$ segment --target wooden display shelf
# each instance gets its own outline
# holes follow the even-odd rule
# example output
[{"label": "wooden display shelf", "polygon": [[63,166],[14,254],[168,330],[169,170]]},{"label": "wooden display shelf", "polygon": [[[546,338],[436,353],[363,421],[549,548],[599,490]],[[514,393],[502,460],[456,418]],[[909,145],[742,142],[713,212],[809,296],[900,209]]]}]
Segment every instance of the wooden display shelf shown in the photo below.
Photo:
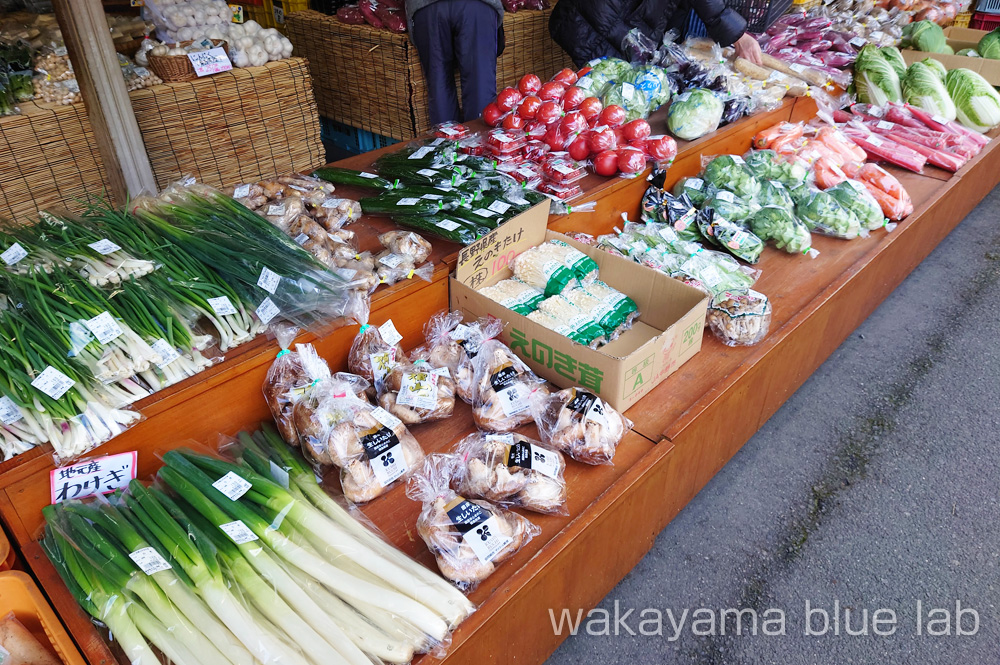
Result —
[{"label": "wooden display shelf", "polygon": [[[499,569],[471,595],[480,609],[456,631],[445,662],[541,663],[563,640],[552,631],[549,612],[586,610],[594,606],[651,547],[656,535],[873,309],[1000,180],[1000,144],[991,144],[956,177],[932,170],[923,175],[896,173],[914,198],[915,212],[892,232],[876,231],[868,238],[849,242],[819,237],[814,240],[821,256],[813,260],[766,249],[759,266],[764,274],[756,288],[770,296],[774,309],[769,336],[756,347],[728,349],[709,336],[699,354],[626,413],[636,424],[619,449],[613,466],[590,467],[571,462],[567,469],[569,516],[528,516],[542,527],[542,534]],[[100,449],[101,453],[141,447],[140,475],[149,475],[158,464],[152,451],[182,444],[187,437],[214,444],[214,434],[253,426],[268,414],[259,390],[276,347],[260,341],[260,350],[247,350],[227,368],[161,398],[164,406],[144,423]],[[37,545],[40,509],[48,497],[47,457],[0,470],[0,512],[25,557],[91,665],[112,665],[112,652],[70,597]],[[753,118],[683,149],[670,175],[670,182],[700,169],[700,155],[744,151],[757,127],[808,115],[802,101],[785,105],[766,118]],[[446,281],[437,279],[429,284],[409,284],[376,296],[375,312],[399,311],[395,320],[409,348],[419,342],[419,327],[447,296]],[[398,487],[363,510],[395,544],[428,565],[434,565],[413,527],[419,506]],[[607,210],[635,208],[646,183],[640,179],[585,181],[583,200],[595,200]],[[451,419],[412,428],[427,452],[447,450],[473,427],[468,407],[460,403]],[[551,227],[606,233],[621,219],[607,212],[552,218]],[[353,327],[316,342],[335,369],[354,332]],[[367,166],[376,155],[363,155],[340,164],[356,168]],[[185,434],[194,430],[213,433],[213,437]]]}]

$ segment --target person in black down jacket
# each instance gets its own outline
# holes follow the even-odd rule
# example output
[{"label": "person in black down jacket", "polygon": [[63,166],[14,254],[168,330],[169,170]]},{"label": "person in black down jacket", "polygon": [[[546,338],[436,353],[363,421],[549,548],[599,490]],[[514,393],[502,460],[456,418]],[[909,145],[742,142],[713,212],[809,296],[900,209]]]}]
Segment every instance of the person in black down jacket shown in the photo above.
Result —
[{"label": "person in black down jacket", "polygon": [[659,44],[667,30],[676,29],[679,34],[683,34],[690,10],[694,10],[704,23],[710,36],[722,46],[734,46],[737,54],[756,64],[761,62],[761,50],[755,39],[746,33],[747,22],[741,15],[726,6],[725,0],[559,0],[552,11],[549,27],[552,38],[570,55],[577,67],[581,67],[591,59],[603,57],[624,57],[621,48],[623,39],[632,28],[636,28]]}]

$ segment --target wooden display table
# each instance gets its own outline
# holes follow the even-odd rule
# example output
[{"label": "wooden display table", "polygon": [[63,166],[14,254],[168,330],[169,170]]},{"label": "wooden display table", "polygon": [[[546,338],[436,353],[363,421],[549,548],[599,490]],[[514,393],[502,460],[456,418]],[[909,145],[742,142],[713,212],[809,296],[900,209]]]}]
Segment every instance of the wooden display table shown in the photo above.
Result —
[{"label": "wooden display table", "polygon": [[[591,467],[571,462],[567,469],[569,516],[530,516],[543,533],[499,569],[470,596],[480,609],[456,630],[446,663],[541,663],[564,638],[553,634],[548,611],[591,609],[651,547],[655,536],[876,306],[1000,180],[1000,143],[993,143],[955,177],[930,168],[925,175],[897,173],[914,200],[915,212],[892,232],[876,231],[869,238],[849,241],[815,237],[816,260],[766,249],[759,264],[764,274],[756,288],[770,296],[774,310],[769,336],[757,347],[727,348],[708,335],[701,352],[626,413],[636,425],[618,449],[614,466]],[[259,388],[276,350],[274,343],[259,341],[209,373],[150,399],[147,421],[101,448],[98,453],[140,449],[140,474],[151,474],[158,464],[152,451],[182,445],[187,437],[214,444],[216,435],[253,427],[268,414]],[[37,454],[0,465],[0,515],[91,665],[111,662],[113,655],[85,615],[77,607],[34,541],[41,524],[40,510],[48,496],[48,459]],[[432,283],[405,284],[376,293],[372,321],[380,322],[392,314],[408,348],[420,342],[419,329],[430,314],[447,305],[445,265],[440,266]],[[582,200],[595,199],[604,213],[584,213],[551,219],[551,226],[604,234],[621,221],[612,211],[633,212],[646,185],[642,179],[586,179]],[[790,102],[766,117],[751,118],[683,148],[668,182],[699,170],[701,154],[744,151],[757,127],[805,113],[805,108]],[[434,563],[413,527],[419,506],[397,488],[363,509],[394,543],[430,566]],[[468,407],[459,403],[452,419],[416,426],[412,430],[427,452],[449,450],[460,437],[474,429]],[[345,349],[357,328],[350,327],[315,342],[334,370],[342,368]],[[385,220],[363,219],[372,229],[364,241],[371,243],[375,229],[391,227]],[[365,166],[374,154],[351,159],[344,165]],[[435,249],[435,261],[453,248],[443,245]],[[522,431],[533,436],[534,425]]]}]

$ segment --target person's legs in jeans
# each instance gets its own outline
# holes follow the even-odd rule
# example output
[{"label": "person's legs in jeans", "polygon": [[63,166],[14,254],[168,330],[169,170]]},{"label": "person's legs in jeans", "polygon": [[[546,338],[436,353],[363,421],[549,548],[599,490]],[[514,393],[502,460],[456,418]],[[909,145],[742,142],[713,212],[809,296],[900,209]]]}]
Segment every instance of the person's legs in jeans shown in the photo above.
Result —
[{"label": "person's legs in jeans", "polygon": [[496,78],[497,52],[497,41],[499,25],[499,17],[496,11],[485,3],[478,0],[443,0],[456,10],[452,18],[455,26],[454,49],[461,77],[463,120],[468,121],[480,117],[483,108],[495,98],[497,93]]},{"label": "person's legs in jeans", "polygon": [[[441,0],[418,10],[412,18],[413,33],[412,38],[417,49],[428,88],[430,123],[434,125],[449,121],[458,121],[460,115],[454,77],[454,58],[452,21],[450,0]],[[476,0],[476,4],[483,4]]]}]

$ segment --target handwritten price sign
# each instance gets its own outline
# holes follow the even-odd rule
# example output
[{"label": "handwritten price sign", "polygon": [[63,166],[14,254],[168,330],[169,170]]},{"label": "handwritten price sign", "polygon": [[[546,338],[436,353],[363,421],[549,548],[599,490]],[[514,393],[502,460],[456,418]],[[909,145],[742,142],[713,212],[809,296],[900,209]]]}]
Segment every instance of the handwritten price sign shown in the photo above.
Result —
[{"label": "handwritten price sign", "polygon": [[204,51],[187,54],[198,77],[209,75],[231,70],[232,64],[223,48],[217,47]]}]

